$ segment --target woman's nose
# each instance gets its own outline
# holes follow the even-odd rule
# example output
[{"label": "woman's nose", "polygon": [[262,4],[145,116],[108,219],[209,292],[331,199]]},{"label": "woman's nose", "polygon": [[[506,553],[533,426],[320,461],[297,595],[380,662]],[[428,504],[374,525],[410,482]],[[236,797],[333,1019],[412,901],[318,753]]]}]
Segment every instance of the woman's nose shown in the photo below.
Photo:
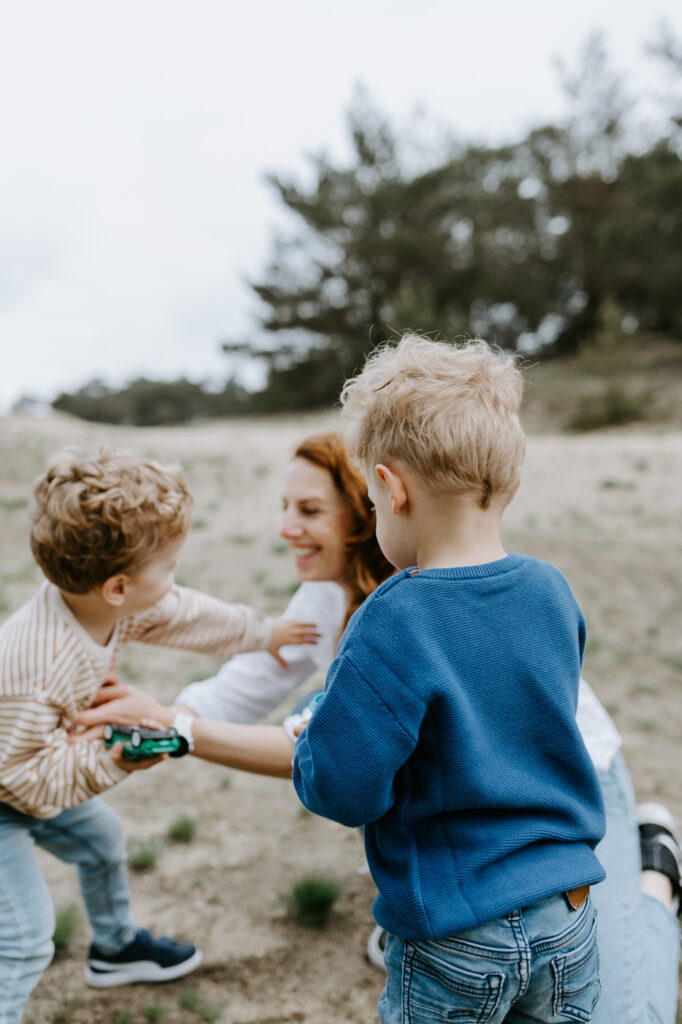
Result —
[{"label": "woman's nose", "polygon": [[280,530],[280,535],[286,539],[292,539],[301,536],[303,531],[295,516],[289,514],[285,514],[282,520]]}]

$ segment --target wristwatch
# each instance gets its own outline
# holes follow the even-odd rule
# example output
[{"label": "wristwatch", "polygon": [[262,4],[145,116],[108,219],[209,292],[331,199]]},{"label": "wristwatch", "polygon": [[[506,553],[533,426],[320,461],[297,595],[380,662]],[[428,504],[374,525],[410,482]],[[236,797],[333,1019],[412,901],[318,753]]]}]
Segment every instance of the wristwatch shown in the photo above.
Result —
[{"label": "wristwatch", "polygon": [[194,716],[186,711],[178,711],[172,723],[172,727],[183,742],[182,748],[177,752],[176,756],[182,756],[193,751],[195,747],[193,737],[192,728]]}]

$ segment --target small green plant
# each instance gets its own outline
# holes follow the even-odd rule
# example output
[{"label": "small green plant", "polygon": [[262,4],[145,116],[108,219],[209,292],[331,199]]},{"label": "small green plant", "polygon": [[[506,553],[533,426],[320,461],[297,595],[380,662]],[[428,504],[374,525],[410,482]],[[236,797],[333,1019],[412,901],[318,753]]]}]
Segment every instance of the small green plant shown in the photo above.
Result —
[{"label": "small green plant", "polygon": [[609,478],[600,481],[599,485],[602,490],[630,490],[634,489],[636,485],[633,481],[626,481]]},{"label": "small green plant", "polygon": [[125,1011],[117,1011],[114,1015],[111,1021],[111,1024],[134,1024],[132,1015]]},{"label": "small green plant", "polygon": [[306,876],[293,884],[285,897],[285,903],[290,915],[300,923],[307,927],[322,927],[328,922],[333,905],[342,892],[342,885],[337,880],[320,876]]},{"label": "small green plant", "polygon": [[160,852],[158,844],[153,842],[142,842],[131,845],[128,855],[128,864],[131,870],[140,873],[151,871],[157,863]]},{"label": "small green plant", "polygon": [[228,543],[239,546],[247,546],[253,544],[255,538],[253,536],[244,534],[232,534],[227,536]]},{"label": "small green plant", "polygon": [[157,1001],[146,1006],[143,1011],[144,1018],[147,1024],[158,1024],[162,1021],[166,1014],[165,1010]]},{"label": "small green plant", "polygon": [[67,954],[73,938],[79,919],[78,909],[75,905],[71,904],[57,911],[55,921],[55,927],[53,935],[53,941],[55,949],[55,958],[61,957]]},{"label": "small green plant", "polygon": [[197,991],[193,989],[187,989],[180,995],[179,1004],[181,1008],[191,1011],[199,1016],[201,1020],[208,1022],[216,1021],[220,1015],[220,1010],[207,1001],[203,1000]]},{"label": "small green plant", "polygon": [[202,530],[206,528],[208,524],[208,519],[201,517],[197,517],[191,521],[191,529],[194,531],[198,531]]},{"label": "small green plant", "polygon": [[168,829],[168,837],[175,842],[189,843],[195,838],[197,829],[197,824],[195,819],[187,816],[181,816],[172,823]]}]

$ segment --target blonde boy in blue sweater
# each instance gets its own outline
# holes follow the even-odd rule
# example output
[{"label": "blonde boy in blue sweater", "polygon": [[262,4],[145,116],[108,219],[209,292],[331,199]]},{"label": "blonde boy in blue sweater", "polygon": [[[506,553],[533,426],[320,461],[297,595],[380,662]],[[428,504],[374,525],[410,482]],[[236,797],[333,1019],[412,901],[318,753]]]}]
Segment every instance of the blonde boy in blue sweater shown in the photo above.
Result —
[{"label": "blonde boy in blue sweater", "polygon": [[368,598],[349,624],[327,678],[326,692],[295,748],[294,781],[300,798],[309,809],[350,826],[364,825],[368,861],[379,892],[374,909],[377,922],[390,933],[386,949],[388,978],[378,1006],[382,1023],[482,1020],[489,1024],[589,1020],[600,991],[595,919],[588,888],[605,875],[593,851],[604,830],[600,785],[574,720],[586,626],[564,576],[545,562],[505,551],[499,533],[502,514],[518,487],[526,442],[518,419],[523,382],[513,359],[501,358],[481,340],[459,347],[408,336],[397,347],[381,349],[342,393],[348,443],[365,471],[377,516],[377,537],[385,555],[399,571]]}]

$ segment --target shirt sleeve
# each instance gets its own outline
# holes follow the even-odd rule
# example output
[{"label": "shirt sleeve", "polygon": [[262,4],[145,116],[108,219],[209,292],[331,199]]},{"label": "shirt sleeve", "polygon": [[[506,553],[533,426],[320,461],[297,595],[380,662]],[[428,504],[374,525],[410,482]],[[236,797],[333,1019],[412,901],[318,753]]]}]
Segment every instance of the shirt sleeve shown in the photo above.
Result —
[{"label": "shirt sleeve", "polygon": [[256,722],[273,710],[295,689],[313,674],[317,667],[303,646],[297,648],[283,648],[282,653],[290,665],[286,670],[267,652],[258,652],[240,655],[225,663],[214,677],[187,685],[175,699],[175,703],[188,707],[201,717],[227,722],[249,724]]},{"label": "shirt sleeve", "polygon": [[113,762],[108,751],[101,742],[82,741],[74,744],[68,742],[65,729],[54,724],[61,716],[61,710],[35,697],[5,697],[0,700],[0,733],[4,738],[0,753],[0,799],[24,813],[40,818],[50,818],[66,808],[75,806],[106,790],[127,777],[128,773]]},{"label": "shirt sleeve", "polygon": [[296,743],[293,767],[293,782],[301,802],[313,812],[351,827],[361,826],[382,817],[394,803],[394,778],[416,747],[424,706],[416,701],[408,702],[409,710],[399,720],[387,701],[369,681],[362,676],[347,654],[342,654],[333,664],[329,673],[325,695],[316,708],[308,725]]},{"label": "shirt sleeve", "polygon": [[346,600],[339,588],[331,584],[303,584],[293,596],[283,615],[287,618],[315,622],[322,634],[316,645],[293,645],[282,648],[281,653],[290,666],[286,670],[266,652],[251,653],[237,656],[223,666],[215,676],[186,686],[175,699],[175,703],[186,706],[201,717],[236,723],[248,724],[256,722],[280,705],[288,695],[319,670],[326,670],[333,658],[345,611]]},{"label": "shirt sleeve", "polygon": [[225,657],[229,657],[245,651],[266,650],[270,640],[270,621],[263,614],[248,606],[228,603],[188,588],[174,586],[168,594],[150,610],[125,620],[121,633],[121,642],[131,640]]}]

